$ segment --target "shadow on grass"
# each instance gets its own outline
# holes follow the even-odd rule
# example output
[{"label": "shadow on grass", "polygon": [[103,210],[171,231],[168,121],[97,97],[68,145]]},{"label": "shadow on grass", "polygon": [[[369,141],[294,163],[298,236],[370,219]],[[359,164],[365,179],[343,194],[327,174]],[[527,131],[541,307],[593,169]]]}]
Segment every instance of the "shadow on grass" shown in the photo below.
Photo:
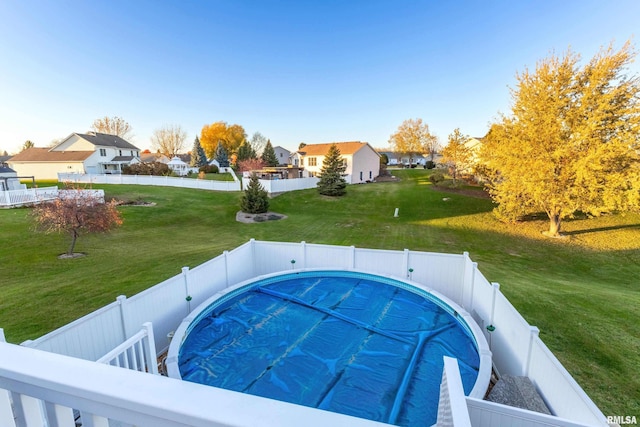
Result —
[{"label": "shadow on grass", "polygon": [[640,230],[640,224],[623,224],[619,225],[603,227],[591,228],[579,230],[568,231],[564,231],[562,234],[569,236],[581,235],[584,234],[602,232],[624,229],[636,228]]}]

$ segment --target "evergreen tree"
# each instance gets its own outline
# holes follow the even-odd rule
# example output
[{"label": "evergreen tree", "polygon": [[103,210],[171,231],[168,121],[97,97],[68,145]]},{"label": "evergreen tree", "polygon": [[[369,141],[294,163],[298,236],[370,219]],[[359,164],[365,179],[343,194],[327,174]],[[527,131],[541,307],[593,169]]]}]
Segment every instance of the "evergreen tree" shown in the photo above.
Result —
[{"label": "evergreen tree", "polygon": [[241,200],[241,208],[242,212],[255,214],[267,212],[269,207],[268,193],[263,188],[260,183],[256,174],[254,173],[251,177],[248,185]]},{"label": "evergreen tree", "polygon": [[190,166],[193,167],[199,167],[207,165],[207,159],[203,148],[197,135],[192,149],[191,155],[191,159]]},{"label": "evergreen tree", "polygon": [[279,162],[277,158],[273,147],[269,139],[268,140],[262,154],[261,158],[265,165],[273,167],[278,166]]},{"label": "evergreen tree", "polygon": [[216,150],[215,155],[215,159],[218,163],[220,167],[229,167],[229,161],[227,152],[221,142],[219,140]]},{"label": "evergreen tree", "polygon": [[346,167],[336,144],[332,144],[324,158],[321,172],[320,179],[317,185],[320,194],[330,196],[341,196],[346,194],[346,182],[342,175],[344,174]]},{"label": "evergreen tree", "polygon": [[236,164],[243,161],[251,159],[256,159],[257,157],[256,152],[247,140],[244,140],[238,149],[237,156]]}]

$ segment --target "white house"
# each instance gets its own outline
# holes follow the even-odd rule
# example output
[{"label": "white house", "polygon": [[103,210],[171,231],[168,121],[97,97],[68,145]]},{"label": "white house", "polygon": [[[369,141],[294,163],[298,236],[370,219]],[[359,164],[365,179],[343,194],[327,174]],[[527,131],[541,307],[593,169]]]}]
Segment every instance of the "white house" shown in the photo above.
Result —
[{"label": "white house", "polygon": [[89,132],[85,134],[74,133],[52,148],[30,148],[12,157],[7,163],[21,176],[34,176],[38,179],[57,179],[57,174],[73,172],[93,174],[108,173],[121,173],[123,166],[140,161],[140,149],[118,136],[93,132]]},{"label": "white house", "polygon": [[[368,143],[356,141],[354,142],[339,142],[335,143],[340,152],[341,156],[346,164],[346,169],[345,174],[349,177],[347,181],[350,184],[365,183],[363,182],[372,181],[379,175],[380,165],[380,155]],[[293,166],[298,166],[302,168],[302,177],[311,177],[318,176],[321,172],[325,155],[333,143],[326,143],[322,144],[310,144],[306,145],[291,155],[291,162]]]},{"label": "white house", "polygon": [[285,165],[289,163],[289,159],[291,155],[290,151],[280,146],[275,146],[277,147],[273,147],[279,165]]}]

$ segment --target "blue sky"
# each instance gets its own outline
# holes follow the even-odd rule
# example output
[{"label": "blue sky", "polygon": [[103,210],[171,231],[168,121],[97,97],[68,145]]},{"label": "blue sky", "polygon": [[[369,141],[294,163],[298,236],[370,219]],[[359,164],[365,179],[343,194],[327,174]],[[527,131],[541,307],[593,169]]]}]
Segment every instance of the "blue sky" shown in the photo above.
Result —
[{"label": "blue sky", "polygon": [[[258,130],[275,144],[294,150],[300,142],[313,143],[354,140],[367,141],[375,147],[387,147],[390,134],[407,118],[422,118],[443,143],[456,126],[470,136],[483,136],[499,112],[509,112],[510,101],[509,87],[515,86],[515,74],[555,51],[562,54],[569,46],[586,60],[613,40],[617,49],[630,37],[639,45],[640,0],[489,1],[331,1],[271,1],[267,0],[189,1],[54,1],[0,0],[0,151],[17,152],[27,138],[42,147],[73,132],[86,132],[97,117],[121,116],[132,125],[135,136],[130,140],[140,148],[149,148],[152,130],[172,123],[182,126],[188,133],[188,150],[204,125],[219,121],[243,125],[249,136]],[[636,62],[631,71],[640,75]]]}]

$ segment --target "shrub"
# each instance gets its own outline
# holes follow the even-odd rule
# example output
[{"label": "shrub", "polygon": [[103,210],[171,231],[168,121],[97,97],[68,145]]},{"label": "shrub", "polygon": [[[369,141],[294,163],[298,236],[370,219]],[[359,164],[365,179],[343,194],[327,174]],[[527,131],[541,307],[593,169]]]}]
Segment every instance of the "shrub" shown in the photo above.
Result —
[{"label": "shrub", "polygon": [[166,164],[159,162],[151,162],[149,163],[139,163],[128,165],[124,167],[122,173],[128,175],[147,175],[162,176],[166,176],[171,174],[170,168]]},{"label": "shrub", "polygon": [[204,165],[206,166],[201,166],[199,169],[200,172],[209,173],[219,173],[219,169],[218,166],[214,165]]},{"label": "shrub", "polygon": [[437,184],[443,182],[445,178],[443,173],[439,172],[434,172],[429,178],[429,179],[433,184]]},{"label": "shrub", "polygon": [[434,164],[436,163],[431,160],[428,160],[425,164],[425,168],[428,169],[434,169],[436,165]]}]

